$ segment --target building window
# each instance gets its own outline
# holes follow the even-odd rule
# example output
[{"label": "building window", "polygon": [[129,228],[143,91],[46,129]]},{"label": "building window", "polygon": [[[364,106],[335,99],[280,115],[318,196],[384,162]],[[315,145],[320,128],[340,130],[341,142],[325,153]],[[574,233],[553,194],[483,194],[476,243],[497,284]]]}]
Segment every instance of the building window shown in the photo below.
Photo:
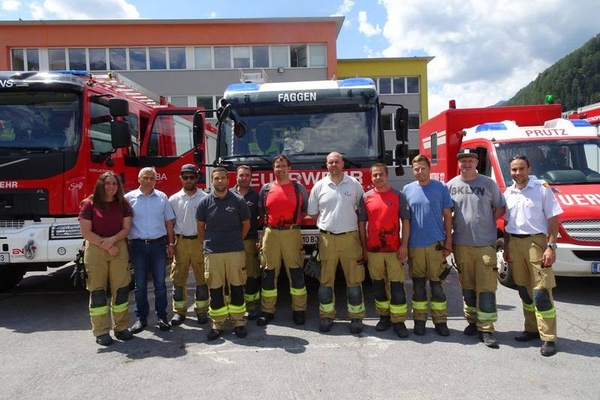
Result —
[{"label": "building window", "polygon": [[147,63],[146,48],[129,48],[129,54],[130,70],[147,70]]},{"label": "building window", "polygon": [[195,47],[194,49],[195,69],[212,69],[212,49],[209,47]]},{"label": "building window", "polygon": [[392,120],[393,122],[392,114],[383,114],[381,117],[382,122],[382,126],[383,130],[394,130],[393,125]]},{"label": "building window", "polygon": [[127,66],[126,49],[124,48],[109,48],[109,60],[110,70],[126,70]]},{"label": "building window", "polygon": [[403,77],[396,77],[394,78],[393,79],[393,93],[396,94],[402,94],[406,93],[405,86],[405,78]]},{"label": "building window", "polygon": [[290,47],[290,51],[291,67],[307,67],[307,45],[294,45]]},{"label": "building window", "polygon": [[[210,109],[214,109],[214,101],[213,103],[214,96],[197,96],[196,99],[196,105],[199,107],[205,107],[203,108],[207,110]],[[214,112],[210,111],[206,112],[205,118],[213,118],[213,113]]]},{"label": "building window", "polygon": [[230,47],[219,46],[214,48],[214,56],[215,68],[231,68]]},{"label": "building window", "polygon": [[169,69],[186,69],[186,55],[184,47],[168,47],[169,61]]},{"label": "building window", "polygon": [[437,137],[437,133],[438,132],[434,133],[430,136],[431,154],[431,163],[435,165],[437,164],[438,152]]},{"label": "building window", "polygon": [[12,70],[17,71],[23,71],[25,66],[25,62],[24,53],[23,49],[11,49],[11,54]]},{"label": "building window", "polygon": [[407,82],[407,93],[419,93],[419,78],[417,77],[408,77],[406,78]]},{"label": "building window", "polygon": [[391,94],[391,78],[379,78],[379,93],[382,94]]},{"label": "building window", "polygon": [[420,114],[418,113],[409,113],[408,126],[409,129],[419,129],[420,121]]},{"label": "building window", "polygon": [[163,47],[149,47],[149,52],[150,70],[163,70],[167,69],[166,58],[166,49]]},{"label": "building window", "polygon": [[86,53],[85,49],[79,48],[68,48],[69,69],[76,70],[88,70],[87,66]]},{"label": "building window", "polygon": [[95,71],[106,71],[107,67],[106,56],[106,49],[102,48],[91,48],[87,51],[89,51],[89,60],[90,70]]},{"label": "building window", "polygon": [[48,56],[49,70],[63,70],[67,69],[65,48],[60,48],[58,49],[48,49]]},{"label": "building window", "polygon": [[268,46],[252,46],[252,64],[254,68],[269,68],[269,50]]},{"label": "building window", "polygon": [[275,68],[282,67],[290,67],[289,56],[290,52],[288,46],[271,46],[271,67]]},{"label": "building window", "polygon": [[170,96],[169,98],[169,102],[175,106],[182,107],[188,107],[188,97],[186,96]]},{"label": "building window", "polygon": [[249,47],[245,46],[233,46],[233,68],[250,68],[250,51]]},{"label": "building window", "polygon": [[38,71],[40,70],[39,59],[39,50],[37,49],[28,49],[26,50],[27,62],[27,70],[30,71]]},{"label": "building window", "polygon": [[326,45],[309,45],[310,65],[312,67],[326,67]]}]

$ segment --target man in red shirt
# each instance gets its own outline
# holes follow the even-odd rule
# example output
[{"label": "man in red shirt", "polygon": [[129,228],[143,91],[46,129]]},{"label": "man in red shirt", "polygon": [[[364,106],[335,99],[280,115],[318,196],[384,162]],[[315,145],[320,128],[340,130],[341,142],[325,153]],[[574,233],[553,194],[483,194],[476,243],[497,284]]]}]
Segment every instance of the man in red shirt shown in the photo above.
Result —
[{"label": "man in red shirt", "polygon": [[304,253],[302,245],[300,226],[301,221],[306,215],[308,196],[306,189],[299,183],[291,181],[289,175],[291,164],[289,158],[284,155],[274,157],[273,164],[275,180],[263,186],[259,194],[259,213],[265,216],[265,227],[261,245],[263,267],[261,297],[261,314],[257,321],[257,326],[266,326],[274,317],[277,294],[277,284],[282,258],[288,276],[292,301],[293,319],[296,324],[301,325],[305,323],[305,312],[307,305],[307,294],[302,266],[304,262]]},{"label": "man in red shirt", "polygon": [[[403,261],[408,257],[408,239],[410,231],[410,208],[403,193],[391,187],[388,182],[388,167],[384,164],[378,163],[371,166],[371,178],[375,187],[364,194],[359,205],[359,231],[363,248],[363,259],[368,259],[368,268],[373,284],[376,310],[380,316],[380,320],[376,326],[376,331],[385,331],[391,326],[399,338],[408,338],[408,331],[405,325],[407,310],[406,296],[404,286],[404,274]],[[402,241],[399,237],[401,224]]]}]

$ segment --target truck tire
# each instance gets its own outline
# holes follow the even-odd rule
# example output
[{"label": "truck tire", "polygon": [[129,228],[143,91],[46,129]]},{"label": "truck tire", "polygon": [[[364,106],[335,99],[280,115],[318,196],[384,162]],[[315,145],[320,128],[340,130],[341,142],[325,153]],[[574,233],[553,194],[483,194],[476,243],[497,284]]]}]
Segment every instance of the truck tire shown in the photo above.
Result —
[{"label": "truck tire", "polygon": [[0,269],[0,291],[6,291],[11,289],[15,287],[21,281],[25,274],[25,271],[21,268],[16,267],[12,266],[14,267],[9,267]]},{"label": "truck tire", "polygon": [[497,260],[498,276],[498,281],[504,286],[512,289],[516,289],[512,274],[512,264],[505,262],[503,257],[504,251],[504,238],[499,238],[496,243]]}]

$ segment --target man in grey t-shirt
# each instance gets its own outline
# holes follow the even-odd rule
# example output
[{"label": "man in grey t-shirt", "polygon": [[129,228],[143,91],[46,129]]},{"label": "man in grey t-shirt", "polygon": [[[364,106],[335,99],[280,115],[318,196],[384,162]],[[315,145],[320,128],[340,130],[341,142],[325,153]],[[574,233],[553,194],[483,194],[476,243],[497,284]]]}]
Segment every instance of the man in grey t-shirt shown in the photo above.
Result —
[{"label": "man in grey t-shirt", "polygon": [[467,335],[479,335],[480,340],[488,347],[497,348],[499,344],[494,336],[494,323],[497,319],[496,296],[498,272],[497,268],[495,244],[498,236],[496,222],[505,212],[505,200],[498,186],[491,178],[478,174],[477,167],[479,159],[476,150],[466,148],[460,150],[457,156],[460,174],[448,182],[448,188],[454,204],[453,225],[453,247],[459,272],[459,279],[462,289],[465,306],[464,313],[469,325],[463,331]]}]

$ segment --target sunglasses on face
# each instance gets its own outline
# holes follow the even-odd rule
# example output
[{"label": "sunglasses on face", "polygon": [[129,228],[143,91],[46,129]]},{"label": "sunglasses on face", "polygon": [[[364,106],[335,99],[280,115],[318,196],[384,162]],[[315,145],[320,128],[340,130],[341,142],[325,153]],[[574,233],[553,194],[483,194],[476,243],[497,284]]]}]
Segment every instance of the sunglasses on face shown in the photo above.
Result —
[{"label": "sunglasses on face", "polygon": [[194,180],[198,177],[194,175],[182,175],[182,179],[185,180]]}]

